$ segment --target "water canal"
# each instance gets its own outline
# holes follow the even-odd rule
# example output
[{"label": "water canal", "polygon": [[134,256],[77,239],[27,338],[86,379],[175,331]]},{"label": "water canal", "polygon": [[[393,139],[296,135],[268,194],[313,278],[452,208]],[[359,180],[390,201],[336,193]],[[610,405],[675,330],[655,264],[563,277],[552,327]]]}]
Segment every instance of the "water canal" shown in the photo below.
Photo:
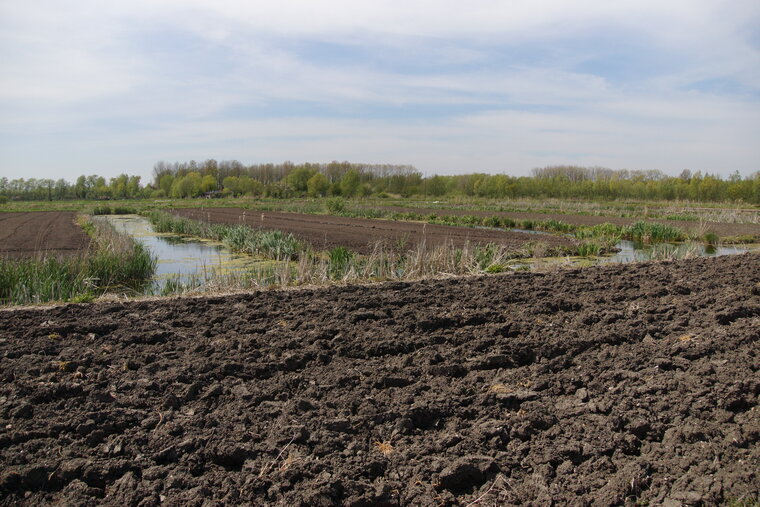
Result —
[{"label": "water canal", "polygon": [[[157,259],[157,267],[152,286],[148,288],[148,293],[160,294],[167,284],[200,285],[221,275],[249,272],[253,269],[271,261],[264,261],[245,254],[233,253],[221,243],[199,238],[188,238],[173,234],[155,232],[149,220],[139,215],[105,215],[97,218],[109,221],[117,230],[134,238],[146,246]],[[662,249],[669,249],[677,254],[672,257],[679,257],[679,249],[688,250],[688,255],[710,256],[740,254],[757,248],[759,245],[745,245],[711,246],[692,244],[659,244],[653,246],[626,240],[622,240],[616,245],[619,251],[613,255],[587,258],[572,257],[518,260],[510,266],[514,269],[522,268],[532,269],[538,264],[570,262],[580,266],[586,266],[605,263],[621,263],[645,261],[654,258],[662,258]],[[549,233],[536,231],[523,231],[540,235]]]},{"label": "water canal", "polygon": [[168,282],[180,282],[184,284],[211,279],[215,275],[225,275],[237,272],[245,272],[263,262],[249,255],[233,253],[220,243],[198,238],[186,238],[174,234],[156,233],[147,218],[137,215],[106,215],[97,218],[109,221],[117,231],[127,234],[146,246],[157,259],[157,267],[152,286],[148,292],[159,293]]}]

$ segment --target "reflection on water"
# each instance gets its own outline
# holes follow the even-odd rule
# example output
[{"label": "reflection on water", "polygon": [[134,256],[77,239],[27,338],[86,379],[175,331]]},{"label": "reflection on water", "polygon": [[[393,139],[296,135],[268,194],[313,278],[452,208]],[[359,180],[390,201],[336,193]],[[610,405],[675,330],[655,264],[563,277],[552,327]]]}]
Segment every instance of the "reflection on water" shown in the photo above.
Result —
[{"label": "reflection on water", "polygon": [[[127,234],[144,244],[158,260],[156,274],[151,292],[159,293],[169,280],[187,283],[198,279],[208,279],[214,274],[243,273],[263,263],[251,256],[233,253],[219,243],[198,239],[188,239],[175,235],[154,232],[150,223],[146,218],[135,215],[110,215],[96,218],[107,220],[119,231]],[[677,251],[672,257],[679,258],[679,249],[684,249],[684,254],[707,256],[741,254],[754,248],[746,245],[728,246],[709,246],[694,244],[674,245],[670,244],[648,245],[632,241],[622,240],[616,246],[621,250],[612,256],[592,258],[571,258],[570,262],[580,265],[590,265],[604,263],[622,263],[649,260],[665,249]],[[530,267],[537,261],[541,263],[552,262],[566,263],[569,258],[554,258],[556,259],[524,260],[511,264],[511,268]],[[539,231],[519,231],[543,234],[547,234]]]},{"label": "reflection on water", "polygon": [[674,259],[698,256],[716,256],[740,254],[759,249],[760,245],[741,245],[711,246],[694,243],[679,244],[661,243],[654,245],[649,245],[639,242],[622,240],[615,245],[620,251],[610,256],[590,257],[564,257],[518,260],[510,264],[511,269],[533,269],[540,265],[553,264],[569,264],[575,266],[586,267],[600,264],[613,263],[624,263],[646,261],[667,258]]},{"label": "reflection on water", "polygon": [[656,245],[647,245],[643,243],[626,240],[621,240],[616,246],[621,250],[612,256],[599,258],[599,262],[605,263],[609,262],[616,263],[620,263],[651,260],[653,256],[660,250],[666,249],[675,253],[677,258],[680,251],[687,252],[699,256],[715,256],[739,254],[749,251],[748,246],[738,245],[717,246],[698,244],[675,244],[663,243]]},{"label": "reflection on water", "polygon": [[244,271],[260,262],[250,256],[233,253],[221,244],[198,239],[188,239],[172,234],[155,233],[148,219],[135,215],[108,215],[101,218],[107,220],[119,231],[127,234],[144,244],[158,260],[153,290],[158,292],[169,279],[188,282],[197,277],[208,278],[212,273],[225,274]]}]

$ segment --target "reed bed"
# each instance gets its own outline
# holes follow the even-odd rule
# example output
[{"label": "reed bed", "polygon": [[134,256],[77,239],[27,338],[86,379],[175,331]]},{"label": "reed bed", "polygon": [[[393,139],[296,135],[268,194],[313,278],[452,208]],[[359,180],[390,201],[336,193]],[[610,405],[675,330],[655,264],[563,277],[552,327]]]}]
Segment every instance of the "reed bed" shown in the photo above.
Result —
[{"label": "reed bed", "polygon": [[53,301],[65,301],[80,302],[89,301],[107,292],[140,293],[155,272],[156,261],[143,245],[116,231],[107,223],[85,219],[79,222],[92,238],[90,248],[80,255],[72,257],[61,257],[47,256],[42,251],[37,257],[24,259],[12,259],[0,258],[0,304],[10,305],[31,304]]},{"label": "reed bed", "polygon": [[275,260],[296,260],[304,249],[304,245],[297,241],[293,235],[279,231],[259,231],[243,225],[210,224],[196,220],[173,216],[167,213],[158,211],[153,211],[146,214],[153,226],[155,231],[161,233],[170,233],[187,236],[210,239],[221,242],[233,251]]},{"label": "reed bed", "polygon": [[530,257],[532,253],[543,256],[543,249],[538,245],[529,245],[523,250],[516,252],[495,244],[479,245],[466,244],[460,248],[452,244],[431,246],[421,243],[408,250],[400,250],[394,246],[378,243],[370,254],[361,256],[343,247],[337,247],[327,252],[301,251],[296,260],[288,262],[274,262],[256,266],[244,272],[220,273],[211,269],[199,276],[168,279],[160,291],[160,295],[219,292],[274,287],[323,285],[339,283],[356,283],[390,281],[409,281],[427,278],[496,273],[519,268],[519,259]]}]

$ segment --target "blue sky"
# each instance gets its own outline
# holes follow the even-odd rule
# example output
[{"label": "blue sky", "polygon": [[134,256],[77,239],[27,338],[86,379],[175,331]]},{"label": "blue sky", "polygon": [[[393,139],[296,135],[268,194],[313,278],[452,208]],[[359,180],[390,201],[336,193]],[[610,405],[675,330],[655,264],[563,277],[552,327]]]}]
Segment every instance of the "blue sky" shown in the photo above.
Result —
[{"label": "blue sky", "polygon": [[760,169],[760,4],[755,1],[631,1],[445,1],[295,1],[273,2],[218,0],[85,1],[7,0],[0,5],[0,176],[74,179],[80,174],[141,174],[147,181],[156,160],[235,159],[248,163],[348,160],[359,162],[412,164],[427,174],[478,172],[529,174],[531,168],[559,164],[598,165],[619,169],[659,169],[675,175],[685,168],[727,175],[737,170],[746,176]]}]

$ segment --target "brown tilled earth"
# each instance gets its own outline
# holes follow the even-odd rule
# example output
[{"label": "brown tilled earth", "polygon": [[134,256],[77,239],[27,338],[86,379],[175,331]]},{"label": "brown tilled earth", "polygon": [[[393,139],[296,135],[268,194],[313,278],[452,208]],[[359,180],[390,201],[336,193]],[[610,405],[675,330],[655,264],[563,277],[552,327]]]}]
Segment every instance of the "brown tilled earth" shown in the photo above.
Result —
[{"label": "brown tilled earth", "polygon": [[76,212],[0,212],[0,257],[20,258],[33,257],[38,255],[57,256],[67,256],[76,255],[88,248],[89,238],[75,222]]},{"label": "brown tilled earth", "polygon": [[330,249],[340,245],[361,253],[370,253],[378,242],[393,247],[399,245],[412,246],[424,241],[426,245],[433,246],[449,243],[461,248],[465,243],[476,244],[497,243],[516,250],[530,243],[543,243],[550,249],[559,249],[572,246],[576,243],[570,238],[546,234],[540,235],[516,232],[446,226],[408,222],[280,212],[264,212],[234,208],[209,208],[205,209],[176,209],[171,212],[183,217],[215,223],[234,224],[244,224],[257,228],[287,232],[319,249]]},{"label": "brown tilled earth", "polygon": [[746,255],[675,262],[610,266],[545,274],[535,273],[307,290],[271,291],[224,297],[79,305],[0,311],[0,504],[131,505],[473,505],[615,505],[619,504],[710,505],[757,497],[760,490],[760,361],[760,255]]},{"label": "brown tilled earth", "polygon": [[[402,213],[436,214],[440,216],[447,215],[469,215],[490,217],[494,216],[507,217],[517,220],[546,220],[553,219],[576,225],[587,225],[591,226],[606,223],[611,223],[617,225],[630,225],[642,219],[632,218],[556,213],[505,212],[469,210],[465,209],[444,209],[422,208],[395,206],[372,206],[371,208],[386,210]],[[739,223],[680,221],[652,219],[647,219],[648,222],[657,222],[677,227],[689,232],[713,232],[723,237],[750,235],[760,239],[760,224]]]}]

